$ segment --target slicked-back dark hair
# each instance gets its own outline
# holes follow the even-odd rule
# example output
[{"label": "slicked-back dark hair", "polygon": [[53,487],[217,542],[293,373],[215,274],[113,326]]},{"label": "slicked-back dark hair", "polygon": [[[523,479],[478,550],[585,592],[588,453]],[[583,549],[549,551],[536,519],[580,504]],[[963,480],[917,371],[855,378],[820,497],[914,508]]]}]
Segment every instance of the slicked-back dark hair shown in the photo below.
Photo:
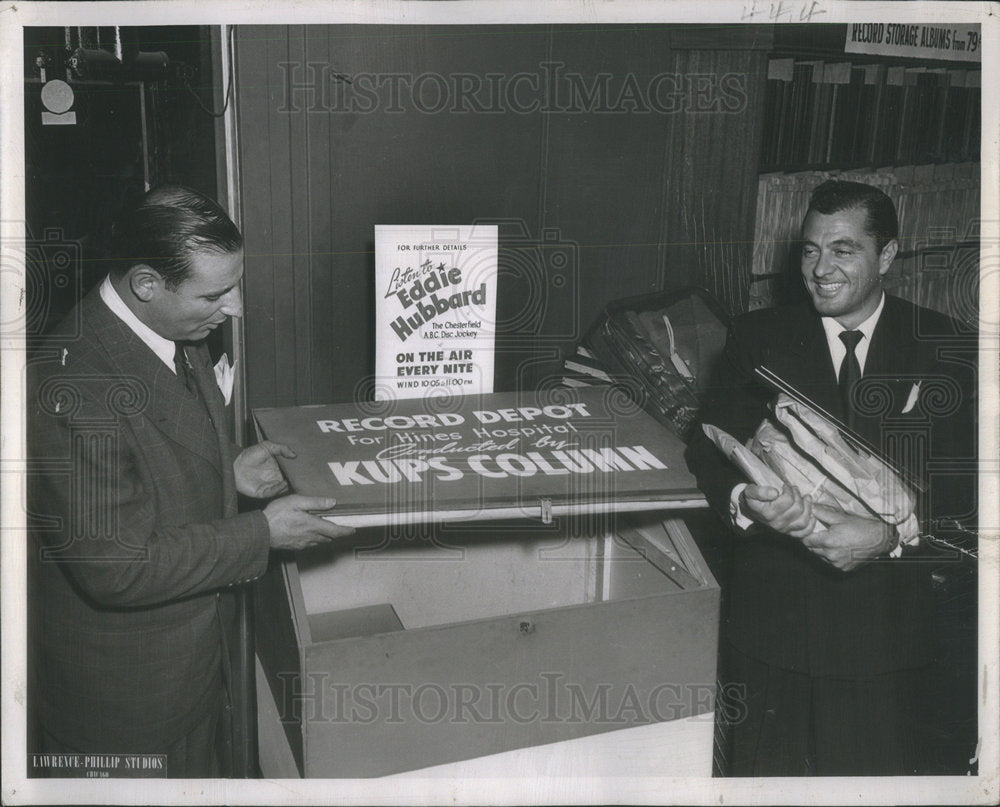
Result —
[{"label": "slicked-back dark hair", "polygon": [[176,185],[165,185],[149,191],[114,224],[111,246],[111,272],[119,278],[136,265],[143,264],[151,267],[163,277],[168,288],[175,289],[190,275],[190,256],[197,252],[234,253],[243,246],[242,236],[227,214],[217,202],[191,189]]},{"label": "slicked-back dark hair", "polygon": [[862,209],[866,211],[866,226],[868,233],[874,237],[879,255],[888,242],[898,237],[898,220],[895,207],[891,199],[882,191],[876,187],[863,183],[839,180],[827,180],[815,188],[810,197],[809,210],[827,215],[853,209]]}]

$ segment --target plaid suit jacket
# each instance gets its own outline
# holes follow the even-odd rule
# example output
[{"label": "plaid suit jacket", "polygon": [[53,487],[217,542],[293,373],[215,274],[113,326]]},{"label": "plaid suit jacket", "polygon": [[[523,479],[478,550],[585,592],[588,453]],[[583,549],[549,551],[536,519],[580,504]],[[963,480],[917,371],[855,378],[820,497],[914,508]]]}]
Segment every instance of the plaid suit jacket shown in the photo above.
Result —
[{"label": "plaid suit jacket", "polygon": [[231,627],[223,600],[227,587],[260,576],[267,564],[269,531],[262,511],[238,514],[233,464],[235,448],[225,431],[224,407],[204,344],[187,350],[204,403],[104,304],[95,288],[55,332],[48,348],[30,360],[27,399],[31,552],[30,629],[34,652],[34,698],[44,727],[60,741],[83,752],[151,752],[185,735],[219,701],[223,633]]}]

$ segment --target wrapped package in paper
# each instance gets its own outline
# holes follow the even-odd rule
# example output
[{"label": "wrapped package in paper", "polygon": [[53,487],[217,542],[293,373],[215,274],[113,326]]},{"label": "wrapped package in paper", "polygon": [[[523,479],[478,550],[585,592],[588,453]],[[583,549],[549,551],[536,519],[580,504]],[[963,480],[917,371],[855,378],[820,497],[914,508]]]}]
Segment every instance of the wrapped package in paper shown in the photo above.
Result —
[{"label": "wrapped package in paper", "polygon": [[911,494],[895,472],[876,457],[851,447],[843,438],[837,429],[809,409],[784,395],[780,395],[775,405],[775,414],[778,420],[791,434],[793,439],[832,479],[870,512],[888,523],[896,526],[904,543],[908,543],[919,534],[919,526],[914,512],[915,502]]},{"label": "wrapped package in paper", "polygon": [[782,481],[793,486],[803,495],[810,495],[814,502],[854,515],[870,516],[870,512],[846,489],[834,479],[804,451],[791,441],[785,432],[778,428],[770,420],[764,419],[748,444],[748,449],[775,471]]},{"label": "wrapped package in paper", "polygon": [[[733,463],[738,466],[755,484],[780,488],[787,483],[817,503],[847,514],[878,519],[897,527],[902,545],[919,543],[919,525],[914,511],[915,501],[909,491],[894,471],[878,458],[854,448],[846,442],[837,429],[807,407],[782,394],[773,407],[778,425],[766,418],[745,447],[724,431],[708,424],[703,425],[703,430]],[[826,528],[818,521],[816,531]]]},{"label": "wrapped package in paper", "polygon": [[783,484],[782,478],[766,464],[738,441],[726,432],[710,424],[703,424],[702,428],[705,433],[731,462],[735,464],[754,484],[781,488]]}]

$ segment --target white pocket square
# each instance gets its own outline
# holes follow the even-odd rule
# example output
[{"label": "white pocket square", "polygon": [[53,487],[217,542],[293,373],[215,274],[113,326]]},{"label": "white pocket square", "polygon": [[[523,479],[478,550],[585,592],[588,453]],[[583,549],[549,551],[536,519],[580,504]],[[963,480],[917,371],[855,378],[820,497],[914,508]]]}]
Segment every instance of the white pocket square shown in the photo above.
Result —
[{"label": "white pocket square", "polygon": [[917,381],[912,387],[910,391],[905,405],[902,410],[902,414],[907,414],[913,409],[917,402],[919,394],[919,390],[921,385],[921,381]]},{"label": "white pocket square", "polygon": [[228,406],[231,400],[235,376],[235,363],[231,365],[229,362],[228,355],[224,353],[214,367],[214,371],[217,384],[223,396],[225,405]]}]

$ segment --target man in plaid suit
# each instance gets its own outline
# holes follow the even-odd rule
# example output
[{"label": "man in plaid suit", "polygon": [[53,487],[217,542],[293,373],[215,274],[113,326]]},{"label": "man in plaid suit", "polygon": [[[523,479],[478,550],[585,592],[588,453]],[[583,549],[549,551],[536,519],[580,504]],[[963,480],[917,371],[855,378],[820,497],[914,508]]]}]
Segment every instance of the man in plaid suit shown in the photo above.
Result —
[{"label": "man in plaid suit", "polygon": [[241,313],[242,237],[233,223],[215,202],[180,186],[152,190],[116,224],[111,272],[54,331],[29,366],[28,398],[29,456],[39,470],[28,479],[34,541],[31,557],[31,628],[34,654],[33,701],[38,707],[44,751],[89,754],[156,754],[165,756],[167,775],[181,778],[224,774],[216,752],[226,711],[228,650],[235,638],[234,586],[254,579],[266,570],[269,548],[298,549],[352,532],[310,513],[332,507],[334,500],[290,495],[274,499],[262,510],[237,513],[237,494],[271,498],[287,490],[274,456],[294,456],[287,448],[267,441],[240,452],[227,435],[225,405],[204,339],[217,326]]}]

